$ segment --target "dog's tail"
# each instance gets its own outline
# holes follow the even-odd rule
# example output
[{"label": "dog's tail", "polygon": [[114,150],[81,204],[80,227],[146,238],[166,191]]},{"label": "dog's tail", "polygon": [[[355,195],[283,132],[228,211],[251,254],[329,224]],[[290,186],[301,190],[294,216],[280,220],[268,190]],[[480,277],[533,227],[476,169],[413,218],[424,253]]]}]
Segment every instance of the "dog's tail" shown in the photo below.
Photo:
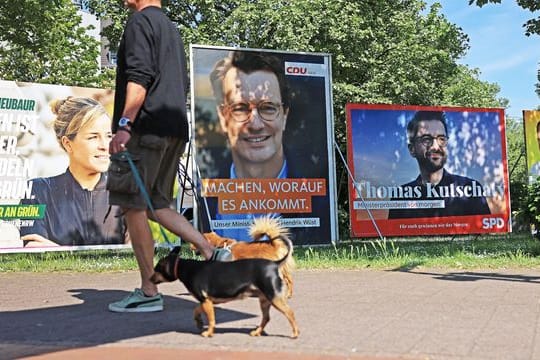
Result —
[{"label": "dog's tail", "polygon": [[284,244],[286,248],[286,252],[280,252],[284,254],[283,255],[282,257],[274,261],[276,263],[281,266],[285,261],[285,266],[287,266],[291,271],[294,267],[294,261],[292,257],[293,250],[293,246],[292,243],[288,237],[285,237],[281,235],[279,235],[276,237],[271,239],[270,241],[273,242],[280,241]]},{"label": "dog's tail", "polygon": [[254,242],[266,241],[270,242],[275,249],[279,258],[275,261],[280,264],[287,259],[289,259],[288,263],[292,268],[294,265],[294,261],[292,260],[293,246],[290,236],[289,230],[280,224],[279,219],[268,216],[265,216],[254,219],[254,223],[251,226],[249,231],[250,235]]},{"label": "dog's tail", "polygon": [[273,238],[277,238],[281,236],[289,239],[290,235],[288,229],[282,226],[279,221],[279,218],[273,218],[269,216],[262,216],[264,217],[255,218],[253,223],[250,228],[249,233],[253,241],[260,241],[269,240]]}]

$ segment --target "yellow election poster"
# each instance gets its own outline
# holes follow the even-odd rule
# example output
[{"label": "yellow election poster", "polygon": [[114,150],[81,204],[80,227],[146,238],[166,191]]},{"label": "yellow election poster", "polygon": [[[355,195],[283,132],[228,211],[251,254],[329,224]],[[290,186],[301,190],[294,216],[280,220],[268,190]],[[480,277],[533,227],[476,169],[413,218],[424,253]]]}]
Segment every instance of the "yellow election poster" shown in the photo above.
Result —
[{"label": "yellow election poster", "polygon": [[527,156],[526,155],[527,162],[527,166],[529,177],[529,183],[533,182],[540,174],[540,111],[525,110],[523,113],[525,137]]}]

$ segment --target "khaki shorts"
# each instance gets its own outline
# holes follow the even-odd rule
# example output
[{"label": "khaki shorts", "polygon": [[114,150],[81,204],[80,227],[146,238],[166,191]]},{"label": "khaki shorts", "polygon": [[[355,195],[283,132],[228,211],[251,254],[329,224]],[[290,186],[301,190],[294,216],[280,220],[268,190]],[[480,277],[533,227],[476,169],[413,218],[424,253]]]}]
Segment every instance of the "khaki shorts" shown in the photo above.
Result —
[{"label": "khaki shorts", "polygon": [[[180,138],[164,137],[150,134],[142,135],[134,133],[127,145],[127,150],[137,169],[155,209],[169,208],[173,199],[173,189],[180,158],[185,149],[186,142]],[[108,172],[107,185],[109,192],[109,201],[111,205],[117,205],[125,208],[148,209],[147,201],[137,185],[126,156],[119,153],[111,156],[111,161]]]}]

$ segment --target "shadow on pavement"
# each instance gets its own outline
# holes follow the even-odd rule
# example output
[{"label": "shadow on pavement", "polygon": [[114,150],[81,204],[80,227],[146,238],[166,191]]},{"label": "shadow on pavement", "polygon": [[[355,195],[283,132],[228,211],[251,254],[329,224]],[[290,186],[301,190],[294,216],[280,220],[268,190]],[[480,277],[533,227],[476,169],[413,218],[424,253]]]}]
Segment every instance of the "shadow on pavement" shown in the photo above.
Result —
[{"label": "shadow on pavement", "polygon": [[[195,334],[200,333],[193,322],[193,312],[196,302],[170,296],[164,296],[166,311],[150,313],[112,313],[107,310],[107,304],[127,296],[127,291],[86,289],[69,289],[69,293],[83,302],[79,304],[49,307],[44,303],[44,307],[17,311],[0,311],[0,358],[16,358],[47,353],[54,351],[107,344],[128,339],[171,332]],[[216,307],[216,323],[256,317],[254,315]],[[230,331],[244,332],[244,329],[227,329],[219,328],[217,332]]]},{"label": "shadow on pavement", "polygon": [[517,282],[536,283],[540,283],[540,276],[516,275],[499,273],[479,272],[472,272],[468,271],[460,272],[436,273],[435,272],[415,271],[413,267],[401,267],[388,271],[397,272],[405,272],[413,274],[433,276],[436,279],[454,281],[470,281],[489,280],[506,281]]}]

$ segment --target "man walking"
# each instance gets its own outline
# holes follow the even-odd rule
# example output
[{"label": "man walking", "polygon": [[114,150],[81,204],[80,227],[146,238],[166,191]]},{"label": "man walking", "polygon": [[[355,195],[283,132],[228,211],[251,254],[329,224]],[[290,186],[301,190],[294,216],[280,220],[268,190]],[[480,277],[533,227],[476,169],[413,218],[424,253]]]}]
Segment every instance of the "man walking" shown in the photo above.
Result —
[{"label": "man walking", "polygon": [[[127,23],[118,49],[116,87],[113,122],[113,135],[109,150],[112,155],[108,184],[111,204],[121,206],[124,212],[128,229],[141,277],[141,286],[122,300],[109,305],[109,310],[116,312],[147,312],[163,310],[163,299],[156,286],[149,281],[153,271],[154,242],[148,222],[150,218],[197,247],[206,259],[227,260],[230,254],[226,251],[214,249],[194,227],[180,214],[169,208],[172,199],[174,182],[179,159],[189,138],[186,111],[186,97],[188,82],[183,42],[175,26],[161,10],[161,0],[124,0],[124,5],[134,11]],[[145,198],[136,186],[134,177],[125,158],[117,155],[127,150],[136,165],[155,210],[155,216],[149,209]]]}]

